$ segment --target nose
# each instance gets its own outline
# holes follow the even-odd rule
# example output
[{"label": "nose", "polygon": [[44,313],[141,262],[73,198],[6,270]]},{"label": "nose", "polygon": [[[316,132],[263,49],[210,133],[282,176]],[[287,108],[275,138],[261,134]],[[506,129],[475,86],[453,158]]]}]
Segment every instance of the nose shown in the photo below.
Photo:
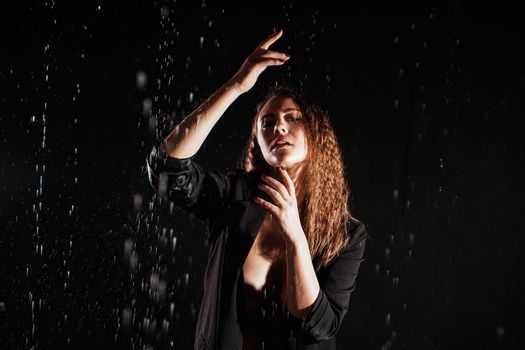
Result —
[{"label": "nose", "polygon": [[278,130],[279,133],[283,134],[287,133],[287,128],[286,123],[282,120],[280,119],[276,122],[274,130],[275,133],[275,130]]}]

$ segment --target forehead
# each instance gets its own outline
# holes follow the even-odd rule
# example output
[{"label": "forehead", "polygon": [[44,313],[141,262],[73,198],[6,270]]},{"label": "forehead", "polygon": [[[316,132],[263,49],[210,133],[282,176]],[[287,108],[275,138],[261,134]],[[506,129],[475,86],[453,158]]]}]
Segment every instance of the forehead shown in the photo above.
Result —
[{"label": "forehead", "polygon": [[272,114],[276,114],[281,111],[295,109],[299,110],[299,108],[292,98],[285,96],[274,96],[265,103],[261,109],[259,113],[258,118],[260,118],[270,113]]}]

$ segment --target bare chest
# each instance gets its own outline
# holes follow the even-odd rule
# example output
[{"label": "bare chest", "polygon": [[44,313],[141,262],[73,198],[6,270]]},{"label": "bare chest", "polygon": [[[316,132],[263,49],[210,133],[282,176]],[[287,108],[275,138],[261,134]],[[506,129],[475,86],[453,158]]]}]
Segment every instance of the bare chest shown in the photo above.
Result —
[{"label": "bare chest", "polygon": [[283,306],[285,305],[286,277],[286,270],[285,249],[281,239],[275,232],[267,214],[251,248],[243,265],[244,286],[249,295],[256,296],[264,293],[268,290],[275,294],[280,294],[280,298]]}]

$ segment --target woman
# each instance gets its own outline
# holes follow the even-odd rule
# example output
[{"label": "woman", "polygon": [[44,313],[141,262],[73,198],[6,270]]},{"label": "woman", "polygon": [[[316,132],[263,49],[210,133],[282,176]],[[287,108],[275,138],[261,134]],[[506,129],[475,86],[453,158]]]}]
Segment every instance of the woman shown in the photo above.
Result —
[{"label": "woman", "polygon": [[275,87],[258,105],[244,157],[243,168],[226,174],[205,169],[192,159],[217,121],[236,98],[253,87],[259,75],[269,66],[283,65],[291,58],[287,55],[268,48],[283,35],[280,31],[269,36],[247,58],[234,76],[180,123],[163,142],[160,148],[154,147],[147,160],[149,180],[161,198],[168,200],[206,223],[209,252],[204,284],[204,294],[198,317],[195,335],[195,349],[335,349],[335,335],[348,308],[350,295],[355,288],[355,281],[363,256],[367,234],[365,225],[351,217],[347,204],[349,192],[339,147],[327,117],[315,103],[290,88]]}]

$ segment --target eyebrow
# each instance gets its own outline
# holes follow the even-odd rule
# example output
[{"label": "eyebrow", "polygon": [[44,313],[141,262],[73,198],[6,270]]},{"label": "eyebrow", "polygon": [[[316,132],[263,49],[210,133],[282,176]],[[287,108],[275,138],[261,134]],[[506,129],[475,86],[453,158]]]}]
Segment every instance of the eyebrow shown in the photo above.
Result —
[{"label": "eyebrow", "polygon": [[[267,113],[259,119],[261,120],[259,121],[262,121],[266,118],[271,116],[275,116],[275,114],[271,113]],[[300,110],[296,108],[289,108],[285,110],[282,112],[287,113],[291,111],[299,111],[300,113]]]}]

